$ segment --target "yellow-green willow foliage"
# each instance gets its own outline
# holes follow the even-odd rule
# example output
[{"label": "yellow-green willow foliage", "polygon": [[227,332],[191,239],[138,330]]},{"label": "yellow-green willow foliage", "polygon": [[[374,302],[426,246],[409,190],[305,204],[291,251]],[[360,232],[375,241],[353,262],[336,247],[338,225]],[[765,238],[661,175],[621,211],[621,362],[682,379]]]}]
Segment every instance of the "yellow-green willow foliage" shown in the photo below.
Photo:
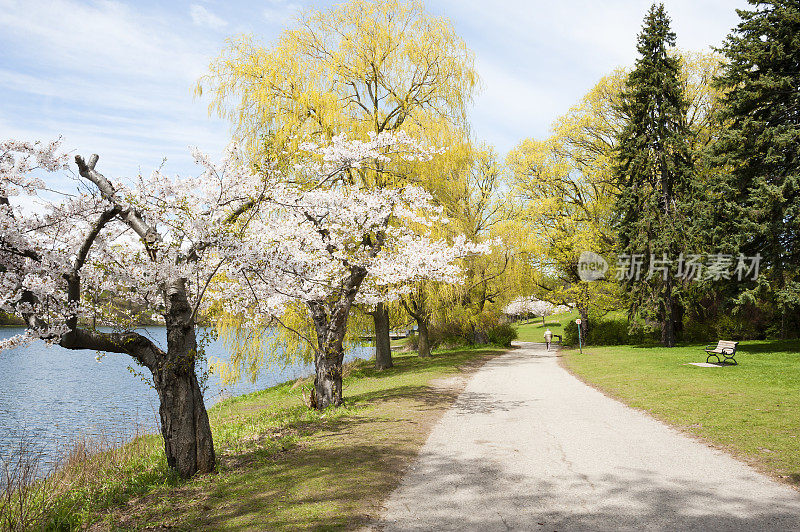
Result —
[{"label": "yellow-green willow foliage", "polygon": [[[325,10],[305,12],[271,44],[265,46],[248,34],[229,40],[221,55],[210,64],[209,73],[198,82],[196,94],[210,97],[210,110],[231,121],[234,138],[246,146],[254,163],[268,158],[291,168],[291,155],[301,141],[327,142],[332,136],[343,133],[352,138],[366,138],[369,134],[401,129],[432,146],[447,146],[450,136],[463,135],[467,128],[467,108],[479,85],[473,56],[446,18],[430,16],[419,1],[350,0]],[[397,186],[413,181],[429,189],[437,174],[428,172],[424,163],[396,162],[388,169],[352,171],[348,178],[366,187]],[[261,335],[287,335],[285,354],[300,347],[300,322],[306,318],[305,309],[294,309],[287,318],[295,326],[262,329]],[[243,352],[252,355],[241,360],[257,360],[256,352],[268,347],[256,332],[224,332],[243,336]],[[361,323],[347,328],[362,331]],[[236,350],[236,338],[232,336],[231,347]]]},{"label": "yellow-green willow foliage", "polygon": [[447,19],[426,14],[420,1],[384,0],[351,0],[324,11],[313,11],[302,14],[296,24],[282,33],[273,45],[265,47],[252,36],[245,35],[229,40],[226,48],[210,66],[210,72],[197,84],[197,93],[211,95],[211,109],[232,122],[235,137],[245,142],[255,155],[275,146],[284,147],[294,139],[326,139],[341,132],[359,138],[369,133],[403,128],[412,136],[425,139],[429,125],[444,121],[461,126],[466,125],[466,111],[479,82],[473,56]]},{"label": "yellow-green willow foliage", "polygon": [[460,144],[454,144],[450,158],[441,162],[436,171],[447,177],[436,181],[435,195],[449,221],[441,230],[453,235],[462,234],[477,242],[494,241],[495,245],[490,254],[465,258],[462,262],[466,281],[460,285],[426,285],[422,300],[436,324],[459,324],[463,331],[477,334],[498,321],[505,305],[517,295],[515,291],[520,282],[513,277],[521,269],[516,266],[518,227],[513,217],[513,210],[506,197],[508,189],[508,172],[491,147],[473,145],[466,141]]},{"label": "yellow-green willow foliage", "polygon": [[[244,375],[253,383],[262,369],[278,369],[283,366],[300,363],[305,364],[313,364],[315,335],[307,307],[299,302],[286,307],[285,311],[280,320],[263,324],[259,327],[253,327],[251,323],[245,326],[240,316],[221,314],[215,320],[216,333],[230,355],[228,360],[217,359],[209,360],[209,371],[220,376],[222,381],[229,384],[236,382]],[[347,337],[344,345],[346,354],[362,344],[361,337],[368,329],[367,315],[353,312],[350,317]]]}]

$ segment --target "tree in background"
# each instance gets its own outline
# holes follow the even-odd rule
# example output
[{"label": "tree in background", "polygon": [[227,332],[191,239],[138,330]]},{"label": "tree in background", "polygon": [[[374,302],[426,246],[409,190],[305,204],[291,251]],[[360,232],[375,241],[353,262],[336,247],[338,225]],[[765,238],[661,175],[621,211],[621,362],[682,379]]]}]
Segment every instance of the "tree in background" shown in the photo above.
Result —
[{"label": "tree in background", "polygon": [[462,262],[467,275],[464,285],[441,286],[436,298],[438,302],[436,316],[439,326],[469,343],[487,343],[489,330],[499,324],[504,305],[515,295],[513,278],[519,231],[512,211],[504,200],[507,183],[507,170],[491,147],[464,143],[464,161],[443,174],[450,178],[441,180],[435,190],[435,195],[449,221],[445,229],[455,235],[465,235],[468,240],[491,244],[491,253],[470,256]]},{"label": "tree in background", "polygon": [[617,187],[610,169],[616,137],[624,124],[624,117],[617,107],[625,79],[624,72],[618,71],[601,79],[585,97],[565,115],[554,123],[552,136],[542,141],[525,139],[509,153],[508,162],[512,172],[515,198],[521,203],[519,217],[527,228],[526,249],[540,278],[537,282],[539,297],[574,305],[582,317],[582,332],[585,337],[590,329],[589,313],[600,315],[621,305],[612,279],[588,282],[580,278],[578,264],[582,252],[591,251],[608,257],[613,249],[616,237],[611,221],[611,213]]},{"label": "tree in background", "polygon": [[631,316],[637,312],[649,313],[662,323],[662,343],[667,347],[675,346],[676,323],[681,321],[677,288],[673,278],[677,268],[672,263],[684,250],[689,215],[687,205],[693,174],[690,134],[686,119],[688,105],[680,79],[680,62],[667,52],[675,43],[675,34],[670,30],[668,17],[662,5],[653,5],[645,19],[644,27],[638,38],[639,57],[623,92],[619,109],[628,121],[620,135],[617,149],[615,171],[619,183],[620,193],[615,206],[620,253],[634,260],[639,255],[643,262],[643,275],[638,280],[636,275],[623,276],[623,285],[628,292]]},{"label": "tree in background", "polygon": [[537,299],[533,297],[518,297],[505,307],[504,313],[514,318],[527,317],[533,316],[542,318],[542,326],[546,325],[545,318],[551,315],[569,311],[569,307],[562,305],[556,305],[550,302]]},{"label": "tree in background", "polygon": [[[478,83],[471,53],[446,19],[428,15],[419,1],[352,0],[327,10],[302,14],[295,28],[284,30],[273,47],[265,48],[248,36],[236,38],[210,66],[210,72],[198,85],[198,93],[212,93],[212,108],[233,123],[235,138],[243,140],[256,160],[286,158],[283,152],[294,153],[290,146],[309,139],[323,143],[340,133],[356,138],[402,128],[420,141],[429,141],[439,129],[466,128],[466,110]],[[388,311],[383,301],[377,301],[373,313],[376,336],[376,365],[380,368],[391,366]],[[375,172],[353,171],[353,178],[373,187],[402,186],[410,181],[412,173],[405,164],[405,170],[397,167]],[[438,179],[434,174],[422,173],[430,178]]]},{"label": "tree in background", "polygon": [[800,167],[800,17],[800,4],[795,1],[750,1],[755,10],[738,10],[741,21],[725,42],[721,51],[727,59],[722,74],[717,80],[719,89],[724,91],[719,117],[723,130],[716,148],[717,162],[727,174],[721,181],[719,189],[720,212],[725,212],[725,220],[719,220],[720,229],[715,235],[715,241],[726,248],[752,256],[760,253],[762,274],[757,281],[738,285],[738,305],[755,306],[760,299],[780,316],[779,334],[784,337],[797,330],[800,317]]}]

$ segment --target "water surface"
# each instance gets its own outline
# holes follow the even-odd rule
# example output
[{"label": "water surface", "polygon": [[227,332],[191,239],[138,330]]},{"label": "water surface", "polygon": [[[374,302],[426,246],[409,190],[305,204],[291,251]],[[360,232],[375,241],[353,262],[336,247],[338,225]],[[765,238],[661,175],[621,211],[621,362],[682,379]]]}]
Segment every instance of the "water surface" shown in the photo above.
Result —
[{"label": "water surface", "polygon": [[[158,398],[156,392],[138,376],[132,374],[129,368],[142,372],[149,377],[149,370],[136,366],[131,356],[107,353],[98,363],[96,351],[73,351],[37,342],[27,346],[0,352],[0,457],[7,456],[20,440],[33,441],[48,461],[53,461],[66,446],[80,437],[100,437],[115,441],[129,438],[139,432],[158,432]],[[205,395],[206,406],[210,406],[224,397],[240,395],[267,388],[275,384],[314,373],[312,365],[295,364],[280,368],[263,368],[254,384],[245,379],[234,385],[223,385],[217,376],[212,375],[208,380]],[[221,341],[212,341],[206,348],[207,358],[229,358]],[[148,327],[143,330],[163,348],[167,334],[163,327]],[[374,354],[374,347],[355,348],[348,358],[368,358]],[[22,332],[21,328],[0,328],[0,340]]]}]

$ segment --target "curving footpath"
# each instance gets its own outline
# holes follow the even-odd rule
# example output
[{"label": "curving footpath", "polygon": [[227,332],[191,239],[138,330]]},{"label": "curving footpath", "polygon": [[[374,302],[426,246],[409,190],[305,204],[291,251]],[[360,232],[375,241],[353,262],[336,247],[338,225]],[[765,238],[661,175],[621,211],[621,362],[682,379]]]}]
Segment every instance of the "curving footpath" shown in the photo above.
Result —
[{"label": "curving footpath", "polygon": [[451,409],[440,420],[396,491],[389,496],[383,518],[376,526],[386,530],[522,530],[565,531],[586,530],[800,531],[800,492],[770,479],[748,466],[606,396],[579,381],[558,365],[556,352],[546,352],[542,344],[520,343],[521,348],[490,361],[474,375]]}]

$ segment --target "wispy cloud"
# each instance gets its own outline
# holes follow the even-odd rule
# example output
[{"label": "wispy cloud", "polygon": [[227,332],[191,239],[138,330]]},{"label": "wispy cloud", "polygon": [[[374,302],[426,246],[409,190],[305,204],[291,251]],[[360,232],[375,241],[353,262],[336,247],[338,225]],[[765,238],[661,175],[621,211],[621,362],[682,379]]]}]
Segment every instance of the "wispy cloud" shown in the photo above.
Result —
[{"label": "wispy cloud", "polygon": [[208,117],[206,103],[193,98],[193,84],[205,71],[209,61],[218,51],[221,43],[206,36],[207,29],[196,29],[189,21],[183,28],[159,12],[142,12],[119,2],[104,1],[88,4],[67,0],[46,3],[5,2],[0,11],[0,46],[3,50],[0,66],[0,120],[2,136],[17,135],[29,138],[51,138],[62,134],[66,148],[84,154],[92,152],[101,154],[101,167],[113,177],[130,176],[142,171],[146,173],[158,166],[164,157],[168,158],[168,169],[182,173],[195,172],[187,146],[191,144],[213,152],[219,152],[226,141],[226,124]]},{"label": "wispy cloud", "polygon": [[[515,0],[487,2],[483,0],[430,0],[425,5],[435,13],[451,18],[457,31],[476,54],[484,88],[471,114],[476,135],[495,144],[502,154],[526,137],[542,138],[548,134],[552,122],[574,104],[604,75],[618,67],[632,65],[636,58],[636,38],[652,0],[577,0],[554,2]],[[677,34],[678,46],[683,49],[709,51],[711,46],[719,46],[727,33],[739,21],[735,9],[748,7],[746,0],[663,0],[672,21],[672,28]]]},{"label": "wispy cloud", "polygon": [[194,24],[201,27],[207,27],[216,30],[220,30],[228,25],[228,22],[220,17],[212,13],[204,7],[196,4],[190,5],[190,15]]}]

